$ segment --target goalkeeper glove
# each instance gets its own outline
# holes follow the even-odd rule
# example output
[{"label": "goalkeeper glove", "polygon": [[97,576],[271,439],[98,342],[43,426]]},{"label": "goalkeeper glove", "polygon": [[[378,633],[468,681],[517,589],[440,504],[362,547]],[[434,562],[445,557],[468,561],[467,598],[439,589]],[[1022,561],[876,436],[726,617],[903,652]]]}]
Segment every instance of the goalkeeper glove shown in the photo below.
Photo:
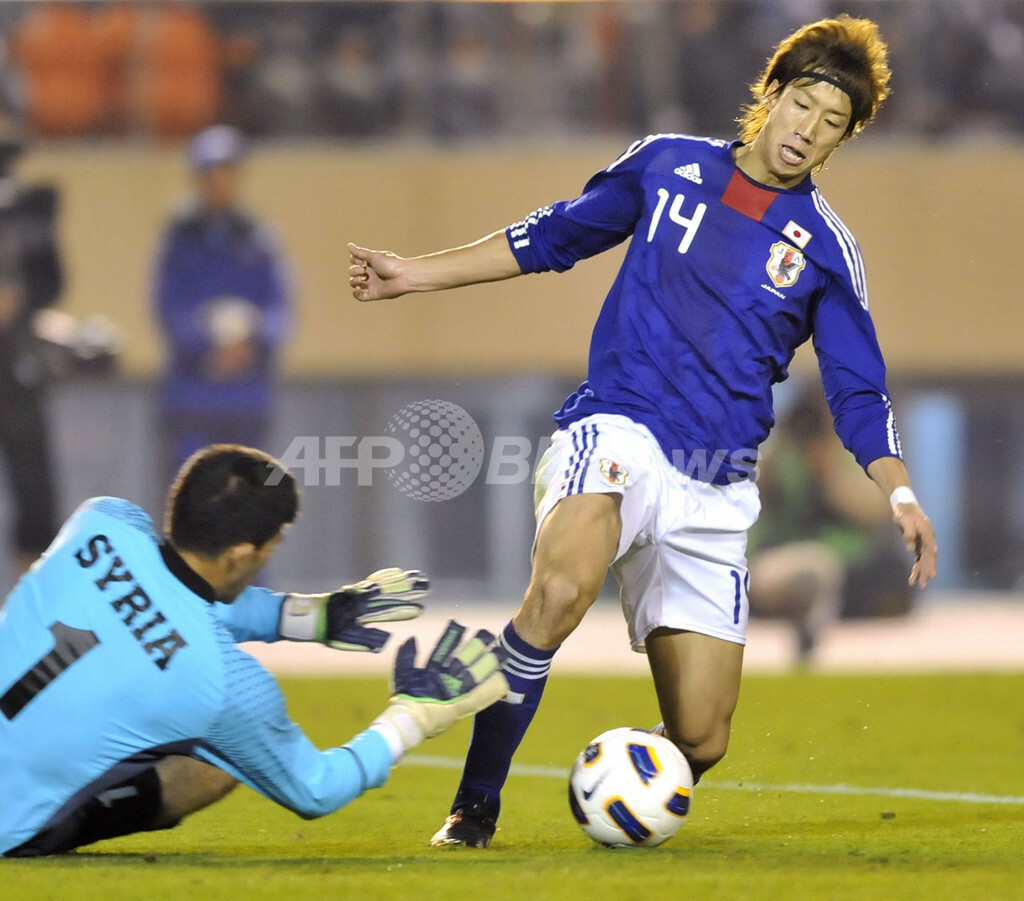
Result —
[{"label": "goalkeeper glove", "polygon": [[279,631],[282,638],[301,641],[317,641],[339,650],[379,652],[391,635],[386,631],[366,626],[370,623],[401,621],[416,618],[423,612],[423,604],[418,602],[429,593],[429,581],[421,571],[390,568],[377,571],[354,585],[344,586],[332,593],[316,595],[294,594],[287,595],[281,609]]},{"label": "goalkeeper glove", "polygon": [[[389,705],[371,726],[390,739],[397,737],[404,753],[410,750],[426,739],[441,734],[461,719],[487,707],[507,694],[508,686],[500,668],[506,657],[504,649],[493,645],[494,635],[481,629],[459,649],[459,643],[466,629],[451,619],[424,667],[415,666],[416,640],[411,636],[400,648],[396,657],[393,682],[394,693]],[[397,750],[394,742],[389,740],[393,750]]]}]

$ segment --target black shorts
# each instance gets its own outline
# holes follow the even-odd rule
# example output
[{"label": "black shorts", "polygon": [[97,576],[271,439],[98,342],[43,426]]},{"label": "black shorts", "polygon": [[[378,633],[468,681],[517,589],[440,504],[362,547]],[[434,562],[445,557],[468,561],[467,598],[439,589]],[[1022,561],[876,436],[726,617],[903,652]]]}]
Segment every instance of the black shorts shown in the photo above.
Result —
[{"label": "black shorts", "polygon": [[[32,839],[6,852],[4,857],[35,857],[59,854],[105,839],[160,828],[172,828],[176,823],[163,827],[154,826],[161,809],[162,799],[160,780],[155,767],[150,765],[140,769],[137,764],[120,764],[103,779],[104,787],[94,794],[87,791],[60,810]],[[130,775],[124,776],[124,770],[132,771]]]}]

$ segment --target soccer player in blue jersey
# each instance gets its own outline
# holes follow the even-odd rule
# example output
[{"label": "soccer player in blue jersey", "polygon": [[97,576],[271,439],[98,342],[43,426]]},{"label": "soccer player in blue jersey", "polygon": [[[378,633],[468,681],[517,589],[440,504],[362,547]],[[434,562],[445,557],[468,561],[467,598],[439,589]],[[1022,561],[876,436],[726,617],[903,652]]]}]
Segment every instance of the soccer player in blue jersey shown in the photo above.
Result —
[{"label": "soccer player in blue jersey", "polygon": [[239,780],[307,819],[331,813],[387,779],[392,766],[413,746],[503,696],[508,686],[499,669],[503,654],[483,630],[459,647],[464,628],[451,621],[424,667],[415,666],[416,640],[409,638],[396,655],[392,702],[368,728],[343,745],[320,752],[287,716],[284,700],[272,676],[235,644],[241,641],[316,640],[340,649],[379,651],[389,634],[368,624],[417,617],[429,585],[419,571],[383,570],[358,583],[321,595],[286,595],[246,586],[266,563],[298,510],[295,480],[268,454],[235,445],[216,445],[198,452],[184,465],[172,489],[162,539],[142,508],[110,496],[87,501],[70,517],[51,546],[21,580],[0,611],[0,854],[11,857],[53,855],[112,836],[173,827],[185,816],[222,798]]},{"label": "soccer player in blue jersey", "polygon": [[740,141],[729,142],[671,134],[646,137],[589,180],[580,197],[541,208],[522,221],[469,245],[410,259],[351,245],[350,281],[356,300],[368,301],[569,267],[628,239],[631,243],[593,331],[587,379],[554,416],[559,428],[537,470],[537,524],[531,580],[520,608],[499,638],[507,653],[508,697],[477,716],[463,775],[450,815],[432,844],[487,847],[494,832],[501,792],[513,754],[537,708],[554,653],[597,598],[609,566],[617,577],[634,650],[647,652],[667,736],[683,750],[697,779],[725,755],[738,694],[748,612],[745,536],[760,511],[754,470],[758,448],[773,425],[771,385],[784,379],[796,347],[812,339],[837,433],[891,502],[894,520],[914,558],[909,580],[923,586],[936,574],[936,537],[909,484],[885,382],[885,368],[869,313],[863,262],[857,243],[810,178],[836,148],[871,121],[888,91],[887,53],[874,22],[842,16],[803,27],[781,43],[753,88],[755,102],[744,111]]}]

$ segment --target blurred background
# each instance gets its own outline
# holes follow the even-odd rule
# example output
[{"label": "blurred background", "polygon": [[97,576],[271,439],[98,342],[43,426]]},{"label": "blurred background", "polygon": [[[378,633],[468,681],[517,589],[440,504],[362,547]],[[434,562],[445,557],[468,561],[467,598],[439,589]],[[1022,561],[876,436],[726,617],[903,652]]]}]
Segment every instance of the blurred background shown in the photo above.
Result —
[{"label": "blurred background", "polygon": [[[136,498],[159,520],[164,490],[157,394],[166,355],[152,296],[158,253],[167,219],[193,187],[186,146],[196,131],[217,122],[237,127],[250,140],[241,186],[246,205],[272,232],[287,263],[292,318],[274,370],[275,393],[265,449],[284,455],[299,436],[376,436],[406,405],[437,398],[464,408],[480,428],[485,454],[481,476],[455,499],[428,503],[403,494],[377,470],[368,486],[350,468],[332,485],[306,476],[301,517],[268,575],[273,587],[318,589],[386,565],[420,566],[451,596],[514,601],[525,587],[533,526],[531,486],[508,465],[505,480],[484,478],[509,437],[530,464],[552,428],[550,414],[584,376],[590,329],[622,255],[620,248],[569,272],[374,305],[358,305],[347,290],[348,241],[411,255],[474,240],[554,200],[577,196],[587,178],[648,132],[679,132],[733,138],[738,112],[774,44],[801,24],[841,11],[877,20],[892,54],[893,94],[864,136],[838,151],[816,180],[865,251],[873,316],[888,363],[891,392],[917,494],[938,528],[942,556],[937,591],[1018,592],[1024,578],[1024,421],[1024,318],[1019,271],[1024,181],[1024,4],[1015,0],[761,0],[584,2],[0,2],[0,104],[7,142],[18,147],[17,179],[55,191],[54,227],[63,265],[63,289],[53,308],[69,315],[74,364],[49,373],[46,395],[59,517],[96,493]],[[780,418],[797,388],[818,379],[813,354],[801,351],[779,396]],[[12,518],[12,486],[5,482],[0,525]]]}]

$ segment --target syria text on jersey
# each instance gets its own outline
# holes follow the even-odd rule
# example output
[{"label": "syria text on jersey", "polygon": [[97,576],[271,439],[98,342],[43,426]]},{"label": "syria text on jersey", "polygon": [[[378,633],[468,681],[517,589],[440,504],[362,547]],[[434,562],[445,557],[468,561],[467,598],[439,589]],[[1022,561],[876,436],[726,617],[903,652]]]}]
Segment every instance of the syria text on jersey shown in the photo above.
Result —
[{"label": "syria text on jersey", "polygon": [[121,592],[127,584],[131,590],[111,601],[110,605],[155,665],[162,670],[166,669],[175,653],[188,645],[176,629],[159,628],[167,623],[166,617],[153,604],[152,600],[120,557],[106,535],[98,534],[91,537],[84,547],[75,552],[75,558],[83,569],[89,569],[98,563],[102,557],[110,557],[106,574],[94,580],[94,584],[102,592]]}]

